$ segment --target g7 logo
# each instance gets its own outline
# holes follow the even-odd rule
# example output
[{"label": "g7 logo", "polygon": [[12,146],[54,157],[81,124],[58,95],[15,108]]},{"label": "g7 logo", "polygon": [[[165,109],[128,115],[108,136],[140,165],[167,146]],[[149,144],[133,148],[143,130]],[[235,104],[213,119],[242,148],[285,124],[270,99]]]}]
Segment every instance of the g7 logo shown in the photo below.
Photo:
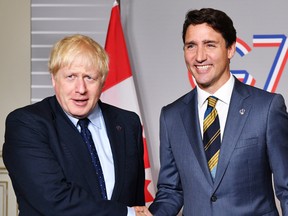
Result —
[{"label": "g7 logo", "polygon": [[[287,37],[281,34],[279,35],[253,35],[253,47],[278,47],[275,58],[274,60],[263,89],[270,92],[275,92],[277,88],[280,79],[285,67],[287,61],[288,55],[288,46]],[[231,72],[236,78],[245,83],[254,86],[256,81],[251,74],[245,70],[231,70]],[[249,53],[252,50],[249,45],[239,38],[237,38],[236,45],[236,52],[242,57]],[[194,80],[189,72],[188,73],[189,80],[193,89],[196,85]]]}]

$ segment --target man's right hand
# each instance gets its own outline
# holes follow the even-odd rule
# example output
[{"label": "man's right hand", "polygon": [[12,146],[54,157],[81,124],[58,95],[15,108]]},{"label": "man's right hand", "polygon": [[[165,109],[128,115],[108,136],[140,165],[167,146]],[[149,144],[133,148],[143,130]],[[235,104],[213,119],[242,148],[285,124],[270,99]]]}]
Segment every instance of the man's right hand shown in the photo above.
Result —
[{"label": "man's right hand", "polygon": [[146,206],[135,206],[134,208],[136,215],[137,216],[153,216],[150,212]]}]

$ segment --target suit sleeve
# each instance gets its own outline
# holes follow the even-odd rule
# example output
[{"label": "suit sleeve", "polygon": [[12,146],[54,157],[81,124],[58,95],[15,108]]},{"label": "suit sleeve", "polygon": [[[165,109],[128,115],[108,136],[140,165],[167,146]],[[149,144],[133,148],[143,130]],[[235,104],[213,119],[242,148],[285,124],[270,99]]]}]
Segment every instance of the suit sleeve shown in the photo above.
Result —
[{"label": "suit sleeve", "polygon": [[[154,216],[175,216],[180,210],[183,204],[183,200],[182,189],[180,178],[176,165],[170,143],[169,138],[170,134],[169,133],[169,125],[167,125],[166,117],[165,112],[165,107],[161,110],[160,121],[160,167],[161,165],[157,186],[158,190],[154,201],[149,208]],[[168,118],[172,116],[168,116]]]},{"label": "suit sleeve", "polygon": [[283,97],[280,95],[275,95],[274,99],[273,99],[269,113],[267,125],[267,144],[269,160],[271,168],[273,173],[274,179],[275,192],[277,197],[280,201],[283,215],[288,215],[288,116],[285,105]]},{"label": "suit sleeve", "polygon": [[[77,216],[81,215],[85,216],[96,215],[127,215],[127,207],[119,203],[108,201],[98,201],[89,193],[78,185],[72,182],[66,180],[64,172],[58,162],[59,158],[56,157],[49,145],[49,141],[48,128],[45,128],[45,120],[40,118],[29,112],[19,110],[9,115],[6,120],[5,142],[3,146],[3,158],[13,184],[18,200],[19,208],[23,210],[22,215],[29,215]],[[24,211],[28,209],[34,209],[34,213]]]}]

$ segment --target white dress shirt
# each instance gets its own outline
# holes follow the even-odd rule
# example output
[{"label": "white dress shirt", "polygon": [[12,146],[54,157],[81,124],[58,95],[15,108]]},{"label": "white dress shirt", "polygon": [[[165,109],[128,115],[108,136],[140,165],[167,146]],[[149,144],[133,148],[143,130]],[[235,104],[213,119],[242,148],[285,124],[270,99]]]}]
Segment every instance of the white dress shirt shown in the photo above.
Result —
[{"label": "white dress shirt", "polygon": [[222,140],[226,123],[229,107],[230,102],[233,89],[235,80],[234,76],[230,74],[230,77],[228,81],[212,95],[209,93],[197,87],[198,103],[198,109],[200,126],[202,137],[203,139],[203,127],[204,115],[207,108],[207,104],[208,102],[207,98],[210,96],[214,96],[218,98],[218,100],[216,104],[216,109],[218,113],[219,119],[221,136],[221,140]]},{"label": "white dress shirt", "polygon": [[[87,117],[90,121],[90,124],[88,124],[88,129],[90,130],[94,143],[100,162],[104,177],[106,188],[107,196],[108,200],[110,200],[112,196],[113,188],[114,190],[115,178],[115,172],[111,172],[111,170],[114,170],[114,164],[113,157],[110,145],[103,116],[100,108],[97,103],[97,105],[90,115]],[[72,117],[68,115],[69,118],[77,128],[80,133],[81,129],[78,123],[79,119]]]}]

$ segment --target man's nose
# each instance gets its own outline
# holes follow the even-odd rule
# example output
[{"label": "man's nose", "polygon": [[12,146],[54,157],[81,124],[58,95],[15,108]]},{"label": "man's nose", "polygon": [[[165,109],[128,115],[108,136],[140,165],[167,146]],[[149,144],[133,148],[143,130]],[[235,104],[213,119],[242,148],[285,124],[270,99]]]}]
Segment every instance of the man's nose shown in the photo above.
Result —
[{"label": "man's nose", "polygon": [[204,49],[200,47],[198,47],[196,54],[196,61],[198,62],[202,62],[206,60],[206,53]]},{"label": "man's nose", "polygon": [[78,80],[77,78],[76,87],[77,93],[78,91],[81,95],[82,94],[86,92],[86,84],[84,80],[85,79],[80,78]]}]

